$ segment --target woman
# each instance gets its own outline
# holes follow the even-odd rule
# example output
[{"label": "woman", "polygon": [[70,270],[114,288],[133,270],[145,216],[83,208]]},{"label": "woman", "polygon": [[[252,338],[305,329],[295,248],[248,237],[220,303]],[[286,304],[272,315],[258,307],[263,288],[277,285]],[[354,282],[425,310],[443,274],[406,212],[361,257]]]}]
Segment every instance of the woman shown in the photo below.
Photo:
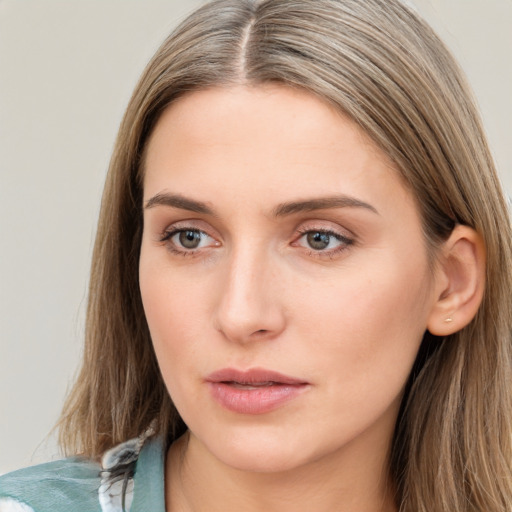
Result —
[{"label": "woman", "polygon": [[511,237],[508,214],[475,107],[458,67],[430,28],[396,0],[214,1],[190,16],[160,48],[140,80],[122,123],[105,189],[92,268],[84,365],[60,421],[62,445],[76,457],[7,475],[0,482],[0,510],[136,510],[497,511],[512,510],[510,401]]}]

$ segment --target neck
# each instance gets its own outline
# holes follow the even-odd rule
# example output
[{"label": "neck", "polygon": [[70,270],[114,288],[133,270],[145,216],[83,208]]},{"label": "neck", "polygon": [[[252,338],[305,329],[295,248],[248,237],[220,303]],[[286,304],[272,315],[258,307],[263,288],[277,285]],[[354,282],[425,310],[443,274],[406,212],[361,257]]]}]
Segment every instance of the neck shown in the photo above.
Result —
[{"label": "neck", "polygon": [[214,457],[202,443],[192,434],[187,434],[175,443],[168,452],[166,467],[166,511],[171,512],[227,512],[243,510],[249,512],[346,512],[397,512],[389,479],[387,450],[383,450],[386,456],[362,457],[357,447],[345,446],[342,453],[335,453],[291,470],[267,473],[244,471],[228,466]]}]

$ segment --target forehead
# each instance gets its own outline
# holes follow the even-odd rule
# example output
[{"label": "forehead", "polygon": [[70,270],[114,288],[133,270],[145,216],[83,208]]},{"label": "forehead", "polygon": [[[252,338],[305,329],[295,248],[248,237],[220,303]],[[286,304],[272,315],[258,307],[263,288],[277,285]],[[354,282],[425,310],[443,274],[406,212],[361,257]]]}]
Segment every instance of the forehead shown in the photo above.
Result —
[{"label": "forehead", "polygon": [[145,164],[144,195],[145,199],[165,189],[175,188],[177,192],[195,196],[202,195],[201,200],[210,200],[212,195],[219,197],[231,190],[240,200],[245,199],[252,202],[265,200],[286,201],[289,195],[308,198],[312,195],[353,194],[371,197],[373,191],[404,196],[411,199],[391,161],[366,135],[356,124],[326,102],[307,92],[280,85],[268,85],[255,87],[214,88],[191,93],[181,98],[165,110],[154,129],[147,147]]},{"label": "forehead", "polygon": [[[358,129],[357,125],[327,102],[304,90],[279,84],[265,84],[256,86],[215,87],[186,94],[170,105],[161,116],[150,138],[149,148],[155,144],[155,140],[163,137],[172,138],[177,142],[179,137],[185,138],[200,145],[216,144],[233,145],[242,141],[246,145],[249,139],[254,147],[264,143],[267,148],[273,147],[281,151],[291,144],[295,151],[310,150],[330,144],[339,145],[344,141],[348,144],[355,140],[369,151],[379,151],[362,130]],[[331,136],[326,139],[324,129],[330,127]],[[273,140],[276,144],[269,144],[269,140]],[[302,144],[298,147],[299,136]]]}]

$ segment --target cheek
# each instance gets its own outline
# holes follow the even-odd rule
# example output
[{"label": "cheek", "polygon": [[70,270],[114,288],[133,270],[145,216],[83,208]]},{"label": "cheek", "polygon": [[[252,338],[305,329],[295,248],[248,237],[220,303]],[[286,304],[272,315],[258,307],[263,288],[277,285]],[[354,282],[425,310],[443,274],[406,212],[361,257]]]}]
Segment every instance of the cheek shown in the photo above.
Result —
[{"label": "cheek", "polygon": [[322,372],[328,372],[332,377],[330,386],[333,397],[342,393],[350,403],[353,399],[359,402],[381,400],[385,403],[401,392],[410,371],[426,328],[429,309],[427,280],[422,277],[423,273],[407,266],[381,260],[378,271],[370,272],[367,266],[365,275],[353,271],[341,281],[310,295],[309,300],[301,305],[303,311],[301,325],[298,329],[319,350],[311,364],[322,371],[315,370],[320,378]]},{"label": "cheek", "polygon": [[193,350],[203,326],[204,315],[200,310],[204,303],[197,282],[184,279],[182,273],[171,268],[165,261],[147,259],[142,251],[139,277],[142,302],[157,357],[162,370],[179,357],[181,352]]},{"label": "cheek", "polygon": [[202,360],[205,351],[200,349],[201,332],[204,336],[201,320],[202,316],[197,309],[202,303],[190,286],[186,287],[186,293],[179,287],[184,285],[171,278],[172,274],[159,272],[154,269],[147,271],[142,268],[140,282],[143,304],[156,356],[166,387],[174,402],[180,411],[186,410],[187,403],[196,403],[199,398],[194,387],[186,387],[188,381],[197,371],[196,365],[198,360]]}]

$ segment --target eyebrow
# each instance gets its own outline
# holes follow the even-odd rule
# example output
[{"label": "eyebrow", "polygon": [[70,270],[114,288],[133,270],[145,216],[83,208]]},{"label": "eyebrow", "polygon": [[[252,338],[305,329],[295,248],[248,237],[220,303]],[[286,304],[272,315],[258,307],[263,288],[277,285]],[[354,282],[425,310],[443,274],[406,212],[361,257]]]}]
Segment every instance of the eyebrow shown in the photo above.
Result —
[{"label": "eyebrow", "polygon": [[379,214],[376,208],[371,205],[356,198],[349,196],[342,195],[340,196],[332,196],[300,201],[287,202],[277,206],[273,211],[274,217],[280,217],[303,212],[308,212],[318,210],[348,207],[363,208],[368,210],[376,214]]},{"label": "eyebrow", "polygon": [[214,215],[213,211],[206,203],[187,198],[179,194],[159,193],[147,200],[145,205],[145,209],[149,209],[158,206],[167,206],[190,211],[203,214]]},{"label": "eyebrow", "polygon": [[[372,205],[351,196],[342,195],[340,196],[332,196],[282,203],[272,210],[273,217],[282,217],[298,213],[307,212],[318,210],[348,207],[357,208],[364,208],[378,215],[378,211]],[[145,209],[149,209],[157,206],[166,206],[209,215],[215,215],[214,211],[207,205],[207,203],[187,198],[179,194],[159,193],[147,200],[145,205]]]}]

